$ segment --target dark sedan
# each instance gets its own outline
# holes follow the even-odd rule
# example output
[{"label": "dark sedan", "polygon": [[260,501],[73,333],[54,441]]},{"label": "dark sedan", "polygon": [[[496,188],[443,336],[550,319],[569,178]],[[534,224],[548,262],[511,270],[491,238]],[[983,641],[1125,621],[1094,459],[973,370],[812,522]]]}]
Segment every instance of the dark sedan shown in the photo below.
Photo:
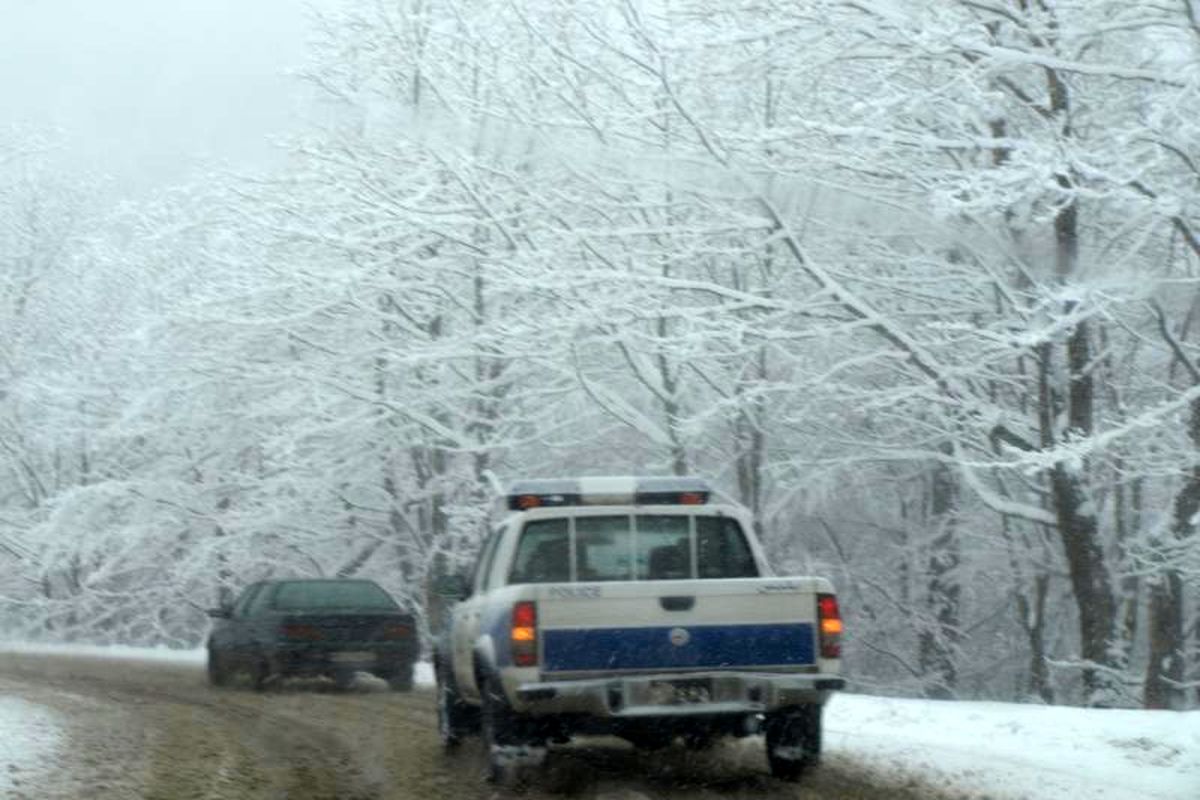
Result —
[{"label": "dark sedan", "polygon": [[356,672],[368,672],[386,680],[394,690],[412,689],[414,663],[420,651],[414,617],[401,609],[387,592],[372,581],[343,579],[297,579],[260,582],[248,586],[233,604],[208,612],[216,621],[208,642],[208,675],[212,685],[225,686],[236,672],[248,672],[253,688],[260,689],[281,678],[328,676],[342,686],[349,685]]}]

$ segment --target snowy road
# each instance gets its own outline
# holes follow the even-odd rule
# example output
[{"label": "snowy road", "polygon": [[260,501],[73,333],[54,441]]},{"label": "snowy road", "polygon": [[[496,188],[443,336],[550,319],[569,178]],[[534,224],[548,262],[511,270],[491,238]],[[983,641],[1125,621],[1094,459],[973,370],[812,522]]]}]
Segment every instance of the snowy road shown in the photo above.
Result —
[{"label": "snowy road", "polygon": [[[54,743],[54,768],[39,770],[8,795],[32,800],[88,797],[92,800],[139,797],[157,800],[288,798],[292,800],[385,800],[399,798],[459,800],[506,797],[481,781],[482,756],[473,741],[452,757],[441,753],[435,736],[433,697],[426,689],[402,695],[369,687],[348,693],[326,690],[319,684],[290,687],[260,695],[246,690],[214,690],[207,687],[199,664],[51,655],[0,653],[0,678],[5,697],[35,704],[62,722],[61,741]],[[733,744],[700,754],[677,749],[641,756],[621,744],[598,740],[588,746],[554,751],[537,783],[520,796],[527,799],[570,796],[601,800],[742,800],[868,798],[947,798],[907,777],[902,786],[835,753],[805,784],[789,785],[768,778],[757,743]]]}]

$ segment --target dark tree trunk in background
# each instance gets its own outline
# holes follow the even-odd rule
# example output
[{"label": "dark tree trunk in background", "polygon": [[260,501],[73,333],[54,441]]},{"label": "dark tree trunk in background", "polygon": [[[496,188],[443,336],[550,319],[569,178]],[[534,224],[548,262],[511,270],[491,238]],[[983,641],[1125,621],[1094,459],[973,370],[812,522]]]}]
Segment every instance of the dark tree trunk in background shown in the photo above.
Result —
[{"label": "dark tree trunk in background", "polygon": [[[1051,482],[1059,533],[1065,552],[1070,580],[1080,619],[1081,655],[1086,662],[1103,668],[1113,666],[1112,641],[1116,616],[1116,603],[1110,577],[1105,564],[1095,514],[1085,510],[1086,497],[1081,488],[1081,478],[1061,462],[1051,472]],[[1103,703],[1108,701],[1104,691],[1106,680],[1097,669],[1084,668],[1083,675],[1089,703]]]},{"label": "dark tree trunk in background", "polygon": [[[666,426],[666,431],[670,441],[671,467],[673,474],[681,476],[688,474],[689,470],[687,451],[682,438],[683,412],[679,399],[678,368],[673,369],[669,359],[665,353],[660,349],[655,358],[660,383],[663,393],[662,403]],[[668,334],[668,322],[665,317],[659,317],[656,321],[656,334],[660,343],[665,341]],[[664,275],[668,274],[664,269]]]},{"label": "dark tree trunk in background", "polygon": [[[1021,547],[1021,551],[1010,550],[1011,567],[1017,579],[1014,592],[1018,621],[1027,638],[1029,649],[1029,665],[1025,691],[1027,696],[1037,696],[1045,703],[1052,704],[1056,696],[1050,680],[1045,637],[1047,600],[1051,581],[1051,576],[1044,564],[1051,560],[1048,552],[1049,532],[1039,525],[1040,547],[1044,553],[1041,565],[1036,558],[1030,559],[1034,566],[1034,574],[1031,581],[1032,586],[1026,589],[1021,556],[1038,549],[1028,536],[1022,536],[1017,542]],[[1003,531],[1005,538],[1011,540],[1012,521],[1006,517],[1003,521]]]},{"label": "dark tree trunk in background", "polygon": [[[1095,511],[1086,492],[1086,464],[1069,464],[1060,460],[1049,472],[1050,493],[1059,538],[1062,544],[1073,594],[1079,616],[1081,657],[1088,663],[1103,668],[1113,665],[1112,641],[1116,623],[1116,598],[1106,565]],[[1071,333],[1068,345],[1068,437],[1084,437],[1092,434],[1092,377],[1086,369],[1089,350],[1087,324],[1079,323]],[[1048,343],[1039,347],[1039,424],[1043,449],[1053,447],[1056,441],[1054,419],[1060,414],[1061,401],[1051,382],[1053,350]],[[1107,702],[1104,681],[1096,668],[1084,667],[1083,677],[1089,705]],[[1074,213],[1068,223],[1056,222],[1056,230],[1070,242],[1068,258],[1074,259]]]},{"label": "dark tree trunk in background", "polygon": [[930,489],[929,526],[936,532],[930,546],[927,568],[926,607],[928,616],[919,638],[919,664],[925,683],[925,695],[931,698],[948,699],[954,697],[957,681],[957,643],[959,639],[961,592],[958,571],[961,561],[961,552],[957,534],[958,487],[950,468],[942,461],[933,467]]},{"label": "dark tree trunk in background", "polygon": [[[1134,566],[1131,550],[1134,535],[1140,528],[1141,478],[1135,479],[1128,489],[1119,482],[1114,488],[1114,520],[1116,531],[1117,552],[1121,574],[1118,619],[1118,636],[1125,647],[1127,659],[1138,634],[1138,622],[1140,603],[1141,580]],[[1121,475],[1125,470],[1125,461],[1119,458],[1114,461],[1114,472]]]},{"label": "dark tree trunk in background", "polygon": [[[1085,668],[1083,674],[1088,704],[1101,704],[1111,701],[1105,669],[1114,666],[1113,638],[1116,626],[1117,605],[1111,577],[1107,569],[1095,508],[1089,493],[1088,464],[1059,461],[1050,472],[1051,494],[1080,620],[1081,655],[1086,662],[1099,668]],[[1090,326],[1086,319],[1079,319],[1069,333],[1066,344],[1068,439],[1082,439],[1094,434],[1095,382],[1093,372]],[[1057,182],[1068,198],[1056,215],[1054,222],[1056,276],[1061,284],[1067,285],[1078,276],[1079,206],[1073,175],[1059,173]],[[1048,69],[1047,74],[1050,109],[1064,139],[1072,138],[1070,119],[1071,104],[1068,86],[1054,69]],[[1067,301],[1062,312],[1069,316],[1079,310],[1076,301]]]},{"label": "dark tree trunk in background", "polygon": [[[1187,475],[1185,484],[1176,496],[1171,534],[1174,541],[1156,543],[1155,561],[1159,567],[1150,583],[1149,616],[1149,655],[1145,685],[1144,706],[1153,709],[1182,708],[1185,702],[1184,685],[1187,637],[1186,633],[1183,582],[1179,559],[1195,536],[1195,521],[1200,510],[1200,464],[1196,464]],[[1200,458],[1200,399],[1191,403],[1188,432],[1195,456]]]},{"label": "dark tree trunk in background", "polygon": [[761,348],[756,354],[752,369],[747,370],[746,381],[756,393],[752,398],[745,397],[744,388],[738,387],[741,398],[739,413],[734,421],[734,438],[737,451],[736,458],[737,476],[740,502],[752,510],[756,536],[763,539],[763,470],[766,459],[766,436],[764,430],[766,420],[765,401],[757,390],[767,373],[766,350]]},{"label": "dark tree trunk in background", "polygon": [[1050,575],[1043,573],[1037,575],[1034,580],[1034,590],[1033,607],[1028,610],[1028,635],[1030,643],[1029,694],[1039,696],[1045,703],[1052,704],[1055,698],[1053,688],[1050,683],[1045,639],[1046,603],[1050,581]]}]

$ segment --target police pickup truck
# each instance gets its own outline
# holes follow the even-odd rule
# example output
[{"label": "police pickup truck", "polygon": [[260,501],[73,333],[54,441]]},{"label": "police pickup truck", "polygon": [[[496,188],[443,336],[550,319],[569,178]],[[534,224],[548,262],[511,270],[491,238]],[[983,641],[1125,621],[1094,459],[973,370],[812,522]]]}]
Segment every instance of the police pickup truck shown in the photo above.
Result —
[{"label": "police pickup truck", "polygon": [[563,743],[575,735],[616,735],[643,749],[663,748],[679,737],[688,747],[703,747],[719,736],[765,735],[767,762],[774,776],[793,781],[818,759],[821,747],[821,711],[831,692],[845,685],[839,676],[842,623],[831,583],[819,577],[773,577],[754,535],[748,511],[735,504],[717,502],[708,483],[698,478],[535,479],[514,484],[504,498],[506,514],[483,544],[472,574],[442,578],[434,587],[438,594],[455,602],[435,646],[439,731],[444,747],[453,748],[465,734],[480,732],[487,750],[489,778],[502,779],[511,767],[535,761],[548,743]]}]

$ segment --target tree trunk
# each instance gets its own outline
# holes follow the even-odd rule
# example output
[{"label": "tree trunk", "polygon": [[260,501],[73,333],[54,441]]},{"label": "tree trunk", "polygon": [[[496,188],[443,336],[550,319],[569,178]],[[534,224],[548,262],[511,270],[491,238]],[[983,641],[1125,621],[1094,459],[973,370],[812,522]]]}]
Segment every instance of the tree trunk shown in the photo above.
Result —
[{"label": "tree trunk", "polygon": [[1034,578],[1034,603],[1029,621],[1030,663],[1029,692],[1038,696],[1045,702],[1049,704],[1054,702],[1054,692],[1049,680],[1048,661],[1045,646],[1045,614],[1050,578],[1049,574],[1041,573]]},{"label": "tree trunk", "polygon": [[[1107,667],[1112,663],[1111,643],[1116,621],[1116,600],[1100,543],[1097,519],[1084,490],[1084,466],[1058,462],[1049,473],[1050,494],[1056,518],[1058,534],[1064,550],[1073,594],[1079,615],[1081,656],[1088,664],[1082,672],[1089,705],[1108,702],[1103,681],[1091,665]],[[1072,435],[1085,436],[1091,433],[1091,377],[1077,366],[1081,357],[1087,353],[1087,344],[1076,342],[1068,347],[1070,374],[1068,418]],[[1052,350],[1048,343],[1039,347],[1039,424],[1043,448],[1052,447],[1055,440],[1054,419],[1058,414],[1060,402],[1050,382]],[[1087,336],[1086,325],[1080,324],[1071,335],[1072,340]]]},{"label": "tree trunk", "polygon": [[[1114,667],[1113,638],[1116,626],[1117,602],[1103,551],[1095,508],[1088,493],[1087,463],[1069,464],[1059,461],[1050,472],[1051,493],[1080,622],[1081,655],[1087,663],[1083,675],[1088,704],[1106,704],[1112,700],[1103,668]],[[1090,437],[1094,431],[1095,384],[1092,369],[1090,326],[1086,319],[1077,321],[1066,340],[1067,382],[1067,439]],[[1079,203],[1075,193],[1075,176],[1065,169],[1055,179],[1068,199],[1054,218],[1055,266],[1057,281],[1065,286],[1078,275],[1079,227]],[[1050,111],[1064,141],[1073,138],[1070,88],[1055,69],[1045,70]],[[1063,314],[1072,315],[1079,304],[1072,300],[1063,304]],[[1056,20],[1051,19],[1050,26],[1056,28]]]},{"label": "tree trunk", "polygon": [[[1118,618],[1118,634],[1126,650],[1126,660],[1130,659],[1138,634],[1138,620],[1141,603],[1141,580],[1132,562],[1131,547],[1134,535],[1140,529],[1141,485],[1143,479],[1139,477],[1134,480],[1128,490],[1119,483],[1114,489],[1114,515],[1119,563],[1121,573]],[[1125,468],[1125,461],[1119,458],[1114,463],[1114,472],[1121,474]]]},{"label": "tree trunk", "polygon": [[[1179,558],[1194,537],[1195,521],[1200,510],[1200,464],[1193,467],[1175,500],[1172,532],[1173,541],[1167,546],[1155,547],[1155,561],[1160,566],[1150,586],[1149,615],[1149,657],[1145,685],[1144,704],[1148,709],[1182,708],[1185,702],[1184,687],[1186,641],[1183,582]],[[1200,399],[1191,403],[1188,432],[1194,453],[1200,454]]]},{"label": "tree trunk", "polygon": [[1032,603],[1030,598],[1018,591],[1016,597],[1021,626],[1025,632],[1029,645],[1029,664],[1027,684],[1027,695],[1039,697],[1046,704],[1053,704],[1055,696],[1049,677],[1047,654],[1045,643],[1046,602],[1051,577],[1044,572],[1034,576]]},{"label": "tree trunk", "polygon": [[[1115,597],[1099,540],[1099,532],[1095,515],[1084,508],[1085,498],[1082,492],[1080,478],[1060,462],[1051,472],[1051,482],[1059,533],[1065,552],[1071,584],[1079,615],[1082,658],[1090,665],[1102,667],[1113,667],[1112,640],[1116,615]],[[1091,666],[1082,671],[1089,704],[1104,704],[1111,701],[1107,691],[1107,679]]]},{"label": "tree trunk", "polygon": [[[1036,571],[1032,580],[1032,597],[1026,590],[1020,557],[1036,549],[1028,536],[1022,535],[1020,540],[1021,550],[1014,547],[1012,532],[1012,520],[1006,516],[1002,520],[1002,533],[1009,546],[1009,558],[1015,581],[1013,592],[1017,609],[1017,621],[1027,638],[1029,649],[1029,665],[1025,691],[1027,696],[1036,696],[1049,705],[1054,702],[1054,691],[1050,681],[1045,641],[1046,601],[1051,580],[1051,576],[1036,558],[1031,559]],[[1039,531],[1042,550],[1048,551],[1049,534],[1044,529]],[[1043,561],[1049,562],[1051,556],[1046,552]]]},{"label": "tree trunk", "polygon": [[957,679],[956,653],[959,634],[961,591],[958,574],[961,556],[957,533],[958,488],[950,469],[945,463],[939,462],[934,465],[931,482],[930,527],[938,532],[932,542],[928,562],[926,604],[929,617],[919,637],[919,662],[925,685],[926,697],[948,700],[954,696]]},{"label": "tree trunk", "polygon": [[767,374],[766,349],[760,347],[754,359],[754,371],[747,381],[754,393],[753,398],[745,398],[744,385],[739,384],[740,401],[738,414],[734,422],[734,437],[737,450],[736,462],[739,493],[739,499],[753,514],[755,532],[759,539],[763,539],[763,470],[766,459],[766,437],[764,431],[766,419],[765,402],[758,391]]}]

